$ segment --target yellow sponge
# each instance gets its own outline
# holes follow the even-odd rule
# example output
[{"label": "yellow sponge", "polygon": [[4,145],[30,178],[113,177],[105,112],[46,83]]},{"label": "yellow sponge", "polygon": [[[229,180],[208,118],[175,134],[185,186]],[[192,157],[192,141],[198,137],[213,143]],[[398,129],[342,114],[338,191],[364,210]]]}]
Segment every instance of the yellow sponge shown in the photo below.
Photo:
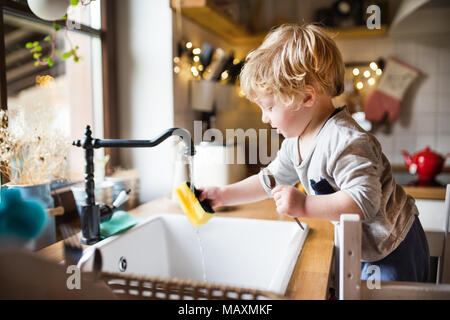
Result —
[{"label": "yellow sponge", "polygon": [[214,216],[214,211],[207,200],[200,202],[199,197],[201,192],[194,187],[194,193],[191,191],[189,182],[183,182],[175,189],[175,193],[178,199],[178,201],[183,211],[190,221],[192,225],[197,226],[205,224],[208,220]]},{"label": "yellow sponge", "polygon": [[306,190],[305,189],[301,183],[298,183],[297,188],[305,194],[306,194]]}]

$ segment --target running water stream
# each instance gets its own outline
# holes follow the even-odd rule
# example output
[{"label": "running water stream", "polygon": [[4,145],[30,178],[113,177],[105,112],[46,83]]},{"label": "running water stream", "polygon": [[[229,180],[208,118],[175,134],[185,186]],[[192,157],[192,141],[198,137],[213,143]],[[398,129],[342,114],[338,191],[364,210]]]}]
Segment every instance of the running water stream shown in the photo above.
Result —
[{"label": "running water stream", "polygon": [[199,228],[194,226],[195,234],[196,232],[197,240],[199,245],[201,258],[202,265],[202,269],[203,281],[207,282],[206,270],[205,257],[202,243],[200,235]]},{"label": "running water stream", "polygon": [[[199,245],[201,260],[202,268],[203,281],[207,282],[206,269],[205,258],[204,251],[200,235],[200,231],[199,227],[195,226],[193,226],[197,239],[197,241]],[[190,188],[192,193],[195,194],[194,183],[193,179],[194,175],[194,173],[193,156],[188,156],[187,158],[188,172],[188,179],[187,179],[190,183]]]}]

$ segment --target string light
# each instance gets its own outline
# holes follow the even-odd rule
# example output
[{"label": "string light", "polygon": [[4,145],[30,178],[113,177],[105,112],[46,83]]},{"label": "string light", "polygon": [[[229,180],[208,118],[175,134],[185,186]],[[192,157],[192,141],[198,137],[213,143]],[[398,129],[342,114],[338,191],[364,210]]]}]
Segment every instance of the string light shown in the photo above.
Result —
[{"label": "string light", "polygon": [[191,71],[195,78],[196,77],[200,74],[199,73],[196,67],[194,66],[192,66],[191,69]]},{"label": "string light", "polygon": [[[356,67],[353,67],[352,71],[353,77],[353,83],[355,90],[362,91],[360,94],[364,94],[365,86],[371,87],[376,85],[378,78],[382,73],[382,71],[376,62],[372,61],[366,65],[360,65]],[[365,87],[369,90],[372,88]]]},{"label": "string light", "polygon": [[371,69],[375,71],[376,69],[377,71],[378,67],[376,63],[375,62],[371,62],[369,66],[370,66]]},{"label": "string light", "polygon": [[40,76],[39,75],[35,77],[36,85],[42,87],[50,84],[54,79],[51,75],[48,75]]},{"label": "string light", "polygon": [[[178,42],[178,48],[179,52],[177,56],[173,57],[173,73],[183,75],[188,75],[191,79],[200,78],[207,78],[209,73],[211,72],[211,67],[206,67],[201,64],[202,62],[200,56],[203,50],[192,42],[187,40],[186,42]],[[219,75],[222,81],[228,80],[230,76],[228,70],[226,70]],[[233,64],[236,65],[242,61],[237,58],[233,58]]]},{"label": "string light", "polygon": [[222,71],[221,78],[222,80],[226,80],[228,77],[228,71],[224,71],[223,73]]},{"label": "string light", "polygon": [[364,86],[362,82],[360,81],[358,81],[356,85],[356,88],[359,90],[363,89]]}]

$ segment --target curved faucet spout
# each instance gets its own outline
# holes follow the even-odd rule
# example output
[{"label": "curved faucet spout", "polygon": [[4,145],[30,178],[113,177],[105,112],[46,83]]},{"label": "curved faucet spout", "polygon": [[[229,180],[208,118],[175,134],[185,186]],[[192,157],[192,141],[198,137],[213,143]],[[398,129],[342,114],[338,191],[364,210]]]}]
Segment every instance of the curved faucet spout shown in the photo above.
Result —
[{"label": "curved faucet spout", "polygon": [[102,147],[106,148],[117,147],[134,147],[138,148],[153,147],[158,145],[162,142],[168,138],[172,136],[177,136],[181,137],[186,145],[186,154],[191,155],[191,156],[195,155],[195,149],[190,134],[187,130],[180,128],[169,128],[159,136],[151,140],[130,140],[108,139],[94,139],[94,148],[98,148]]},{"label": "curved faucet spout", "polygon": [[195,156],[195,149],[190,133],[186,129],[180,128],[171,128],[166,130],[162,134],[155,138],[151,140],[138,140],[116,139],[93,139],[91,136],[90,126],[87,126],[85,135],[85,139],[83,143],[79,140],[73,142],[73,145],[86,149],[91,147],[96,149],[99,148],[147,148],[156,146],[168,138],[172,136],[178,136],[182,138],[186,146],[185,154]]}]

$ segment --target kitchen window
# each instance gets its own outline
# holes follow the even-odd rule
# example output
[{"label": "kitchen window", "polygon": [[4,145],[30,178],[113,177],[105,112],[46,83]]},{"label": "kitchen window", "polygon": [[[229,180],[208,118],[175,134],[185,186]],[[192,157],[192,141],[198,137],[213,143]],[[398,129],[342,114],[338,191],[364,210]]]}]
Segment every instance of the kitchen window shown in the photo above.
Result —
[{"label": "kitchen window", "polygon": [[[111,28],[115,1],[94,0],[87,6],[80,6],[68,9],[68,30],[65,21],[58,21],[61,30],[55,32],[53,22],[42,20],[34,15],[29,8],[26,0],[4,0],[2,4],[0,47],[0,96],[1,108],[21,112],[27,117],[40,121],[40,115],[54,127],[71,139],[82,139],[86,125],[90,124],[95,137],[116,138],[117,127],[115,85],[114,50],[113,46],[114,30]],[[71,148],[69,158],[71,177],[80,180],[84,171],[84,158],[83,149]],[[53,54],[52,65],[36,64],[36,58],[25,45],[39,42],[40,52],[44,58]],[[80,60],[76,62],[73,55],[66,59],[62,59],[62,54],[75,48]],[[118,158],[111,154],[111,161],[113,165]],[[55,37],[53,44],[47,36]]]}]

